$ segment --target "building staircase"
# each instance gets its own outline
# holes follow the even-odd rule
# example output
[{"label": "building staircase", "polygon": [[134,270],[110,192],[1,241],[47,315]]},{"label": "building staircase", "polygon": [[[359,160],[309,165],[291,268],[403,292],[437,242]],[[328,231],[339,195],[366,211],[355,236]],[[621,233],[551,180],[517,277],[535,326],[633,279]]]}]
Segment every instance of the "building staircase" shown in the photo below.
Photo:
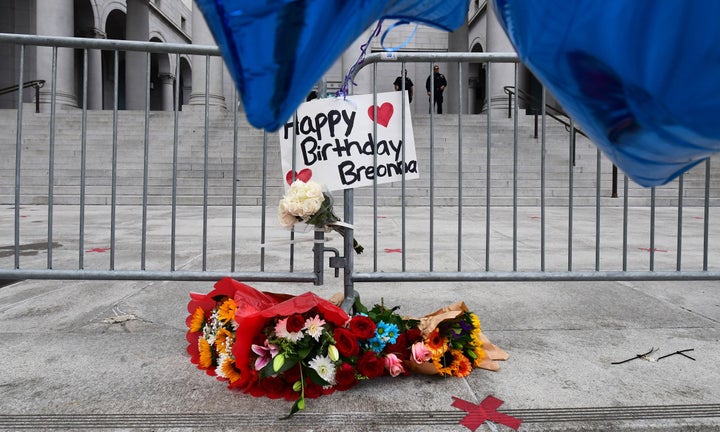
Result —
[{"label": "building staircase", "polygon": [[[250,126],[240,112],[235,139],[233,112],[212,108],[208,121],[208,157],[205,161],[205,121],[203,109],[188,107],[178,114],[176,185],[177,205],[232,205],[234,186],[237,205],[262,205],[262,184],[266,184],[267,204],[273,207],[283,192],[279,146],[276,133],[267,134],[268,150],[263,161],[263,132]],[[20,204],[48,204],[50,168],[53,172],[53,204],[80,204],[81,184],[85,184],[83,200],[86,205],[106,205],[112,203],[113,111],[89,111],[86,118],[85,175],[81,176],[83,156],[83,112],[67,110],[56,113],[53,155],[55,163],[50,167],[50,115],[25,109],[23,116],[20,180]],[[415,115],[412,119],[420,179],[405,182],[405,202],[410,206],[457,205],[461,188],[463,205],[484,207],[487,197],[487,115]],[[150,112],[146,153],[145,113],[141,111],[120,111],[117,120],[117,140],[116,201],[118,205],[159,205],[170,205],[173,187],[174,114],[170,112]],[[598,195],[602,206],[623,206],[623,174],[617,174],[617,197],[613,197],[612,165],[586,137],[576,133],[573,168],[570,134],[564,125],[548,117],[545,132],[544,203],[549,206],[588,206],[595,205]],[[507,110],[493,110],[490,127],[490,198],[492,206],[539,206],[541,198],[542,134],[535,138],[535,118],[520,112],[515,135],[515,119],[508,117]],[[17,136],[17,111],[0,109],[0,126],[4,132],[0,137],[0,205],[12,204],[15,199],[15,159]],[[355,205],[370,205],[377,199],[378,205],[399,205],[403,196],[402,182],[379,185],[375,194],[371,186],[355,190]],[[683,176],[682,200],[686,206],[703,206],[705,201],[705,164],[701,164]],[[676,206],[680,192],[677,180],[655,190],[655,204],[661,206]],[[629,182],[628,201],[630,206],[650,206],[651,190]],[[709,205],[720,205],[720,187],[711,180]],[[711,165],[711,178],[718,178],[720,167]],[[208,175],[206,187],[203,174],[206,163]],[[599,184],[596,175],[598,163],[601,174]],[[341,192],[335,192],[336,199],[342,200]],[[143,179],[147,161],[147,182]],[[572,176],[572,196],[568,187]],[[236,150],[237,166],[232,164]],[[238,180],[233,181],[235,168]]]}]

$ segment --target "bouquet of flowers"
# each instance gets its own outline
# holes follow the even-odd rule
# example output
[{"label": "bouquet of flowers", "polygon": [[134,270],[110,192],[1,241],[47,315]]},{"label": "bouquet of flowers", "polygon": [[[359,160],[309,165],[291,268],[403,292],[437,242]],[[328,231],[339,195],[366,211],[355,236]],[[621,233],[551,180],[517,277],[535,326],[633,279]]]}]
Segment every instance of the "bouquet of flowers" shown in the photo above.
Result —
[{"label": "bouquet of flowers", "polygon": [[[418,325],[421,336],[418,346],[428,350],[425,355],[426,362],[416,362],[413,366],[413,371],[421,374],[463,377],[469,375],[473,368],[478,368],[496,371],[500,369],[499,360],[507,360],[509,356],[507,352],[492,343],[482,331],[480,324],[480,318],[474,313],[469,311],[464,302],[458,302],[420,318]],[[421,351],[419,347],[410,349]]]},{"label": "bouquet of flowers", "polygon": [[357,382],[353,359],[343,347],[337,347],[335,333],[345,327],[350,318],[341,308],[310,293],[297,296],[260,292],[245,284],[226,278],[218,282],[208,295],[191,294],[192,299],[188,306],[188,350],[192,362],[209,374],[229,383],[228,387],[257,397],[282,398],[295,401],[289,415],[305,408],[305,398],[311,398],[350,388]]},{"label": "bouquet of flowers", "polygon": [[[314,181],[295,180],[290,186],[287,192],[280,201],[278,207],[278,215],[281,225],[287,228],[291,228],[299,221],[326,230],[333,230],[344,236],[347,225],[342,223],[339,217],[335,215],[331,196],[323,191],[323,186]],[[363,247],[353,238],[353,249],[359,254],[363,252]]]},{"label": "bouquet of flowers", "polygon": [[362,344],[364,349],[375,353],[383,358],[391,376],[408,375],[413,372],[428,375],[438,374],[444,376],[464,377],[470,374],[473,368],[499,370],[498,360],[505,360],[509,357],[506,352],[491,343],[482,332],[479,317],[474,313],[469,311],[463,302],[458,302],[419,319],[415,319],[401,316],[394,312],[400,307],[388,308],[381,304],[368,309],[356,298],[355,309],[358,314],[352,318],[365,317],[377,324],[376,334]]},{"label": "bouquet of flowers", "polygon": [[[294,402],[289,415],[305,409],[305,399],[350,389],[360,381],[388,375],[392,377],[407,376],[413,372],[461,377],[468,375],[474,366],[494,370],[488,359],[506,359],[508,354],[494,346],[482,335],[478,318],[461,302],[420,319],[404,317],[396,313],[398,307],[388,308],[381,304],[368,309],[357,299],[355,305],[356,314],[351,317],[334,303],[308,292],[299,296],[262,292],[232,279],[224,278],[207,294],[192,293],[188,306],[187,331],[188,349],[192,363],[209,375],[227,383],[230,389],[242,391],[256,397],[283,398]],[[490,346],[490,356],[486,350]]]}]

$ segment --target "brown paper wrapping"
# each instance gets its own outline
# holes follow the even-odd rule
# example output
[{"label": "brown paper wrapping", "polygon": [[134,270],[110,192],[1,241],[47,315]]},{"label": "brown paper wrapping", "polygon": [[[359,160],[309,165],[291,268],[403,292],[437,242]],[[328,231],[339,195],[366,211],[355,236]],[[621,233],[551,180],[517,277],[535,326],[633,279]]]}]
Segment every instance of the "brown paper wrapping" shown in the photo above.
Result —
[{"label": "brown paper wrapping", "polygon": [[[419,319],[419,323],[418,327],[424,339],[441,323],[446,320],[450,320],[456,318],[464,312],[469,312],[469,310],[463,301],[459,301],[436,311]],[[482,331],[480,333],[480,339],[483,343],[483,348],[485,355],[479,366],[480,368],[497,372],[500,368],[498,361],[503,361],[509,359],[509,354],[505,351],[492,343]],[[418,364],[411,360],[409,366],[412,372],[428,375],[433,375],[439,373],[431,361],[420,364]],[[336,293],[328,300],[338,305],[342,304],[344,297],[343,293]]]},{"label": "brown paper wrapping", "polygon": [[[464,302],[460,301],[440,309],[430,314],[420,318],[420,322],[418,327],[425,339],[439,324],[446,320],[450,320],[456,318],[463,313],[470,312]],[[494,371],[498,371],[500,367],[498,361],[503,361],[509,359],[509,354],[502,349],[491,343],[485,334],[481,332],[479,337],[483,343],[483,348],[485,355],[479,367],[483,369]],[[417,373],[430,375],[439,373],[432,363],[424,363],[419,365],[411,361],[411,370]]]}]

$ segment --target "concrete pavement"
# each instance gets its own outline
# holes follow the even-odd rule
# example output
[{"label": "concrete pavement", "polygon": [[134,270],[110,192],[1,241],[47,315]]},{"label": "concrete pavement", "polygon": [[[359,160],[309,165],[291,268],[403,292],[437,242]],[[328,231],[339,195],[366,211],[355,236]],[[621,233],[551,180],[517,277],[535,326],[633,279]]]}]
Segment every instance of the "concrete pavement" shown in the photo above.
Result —
[{"label": "concrete pavement", "polygon": [[[307,410],[288,420],[278,420],[289,411],[291,403],[229,392],[221,382],[194,367],[185,352],[186,308],[190,291],[208,292],[212,282],[132,281],[57,281],[31,280],[0,287],[0,430],[76,430],[367,431],[469,431],[459,423],[465,413],[451,406],[454,396],[477,404],[490,394],[504,401],[499,411],[523,419],[520,431],[720,431],[720,296],[717,282],[646,282],[367,283],[356,285],[365,304],[401,305],[400,313],[419,317],[461,299],[480,316],[485,334],[511,355],[498,372],[476,370],[465,379],[417,376],[371,380],[350,390],[308,401]],[[310,290],[327,297],[343,288],[328,269],[323,287],[282,283],[250,283],[261,290],[298,294]],[[215,246],[226,236],[227,215],[210,212],[210,259],[216,256]],[[167,231],[166,223],[150,223],[151,257],[167,253],[168,246],[157,237]],[[78,228],[58,217],[55,240],[69,250]],[[639,359],[616,365],[611,364],[649,350],[657,347],[654,358],[687,348],[693,360],[678,354],[655,362]],[[179,262],[187,267],[197,263],[196,241],[179,242]],[[437,268],[452,267],[455,259],[441,251],[451,237],[438,234]],[[25,207],[23,223],[42,225],[44,208]],[[397,214],[386,212],[381,220],[387,236],[400,224]],[[85,249],[106,245],[106,236],[88,230]],[[258,226],[257,209],[241,210],[242,227]],[[3,209],[2,246],[12,243],[6,222],[11,213]],[[423,249],[426,239],[411,234],[406,250]],[[29,264],[43,263],[47,253],[40,250],[23,258]],[[118,268],[135,265],[135,255],[118,254]],[[548,250],[560,249],[567,240],[558,235],[548,238]],[[104,265],[103,253],[88,253],[87,266]],[[106,214],[106,208],[90,206],[87,221]],[[426,230],[426,221],[408,220],[410,232]],[[577,232],[591,230],[591,221],[575,220]],[[507,217],[496,217],[496,235],[510,222]],[[592,261],[585,249],[578,248],[577,262]],[[357,259],[359,268],[371,267],[371,255]],[[57,249],[59,266],[74,259],[72,252],[66,257]],[[268,263],[282,263],[282,252],[270,253]],[[367,219],[358,218],[359,232],[368,233]],[[498,262],[508,260],[507,249],[492,256]],[[548,219],[548,229],[558,233],[565,229]],[[33,243],[32,233],[25,229],[24,243]],[[0,261],[4,269],[12,257],[3,256]],[[485,227],[467,224],[468,233]],[[487,424],[477,430],[492,431]]]}]

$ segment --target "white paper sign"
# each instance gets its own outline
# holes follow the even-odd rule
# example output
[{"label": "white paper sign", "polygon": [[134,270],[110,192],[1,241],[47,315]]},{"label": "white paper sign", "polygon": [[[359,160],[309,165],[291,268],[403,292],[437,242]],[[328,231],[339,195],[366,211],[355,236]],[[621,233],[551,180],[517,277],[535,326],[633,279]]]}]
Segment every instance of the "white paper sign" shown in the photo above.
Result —
[{"label": "white paper sign", "polygon": [[[405,140],[402,139],[402,92],[377,93],[377,108],[374,109],[372,95],[361,95],[338,98],[318,99],[304,103],[297,109],[297,121],[289,120],[279,131],[283,175],[287,186],[292,181],[293,138],[295,134],[295,178],[306,181],[311,179],[322,184],[332,191],[371,185],[376,177],[379,184],[400,181],[404,171],[406,180],[419,178],[409,104],[405,97]],[[374,136],[374,115],[377,110],[377,136]],[[374,160],[374,152],[377,156],[376,166]]]}]

